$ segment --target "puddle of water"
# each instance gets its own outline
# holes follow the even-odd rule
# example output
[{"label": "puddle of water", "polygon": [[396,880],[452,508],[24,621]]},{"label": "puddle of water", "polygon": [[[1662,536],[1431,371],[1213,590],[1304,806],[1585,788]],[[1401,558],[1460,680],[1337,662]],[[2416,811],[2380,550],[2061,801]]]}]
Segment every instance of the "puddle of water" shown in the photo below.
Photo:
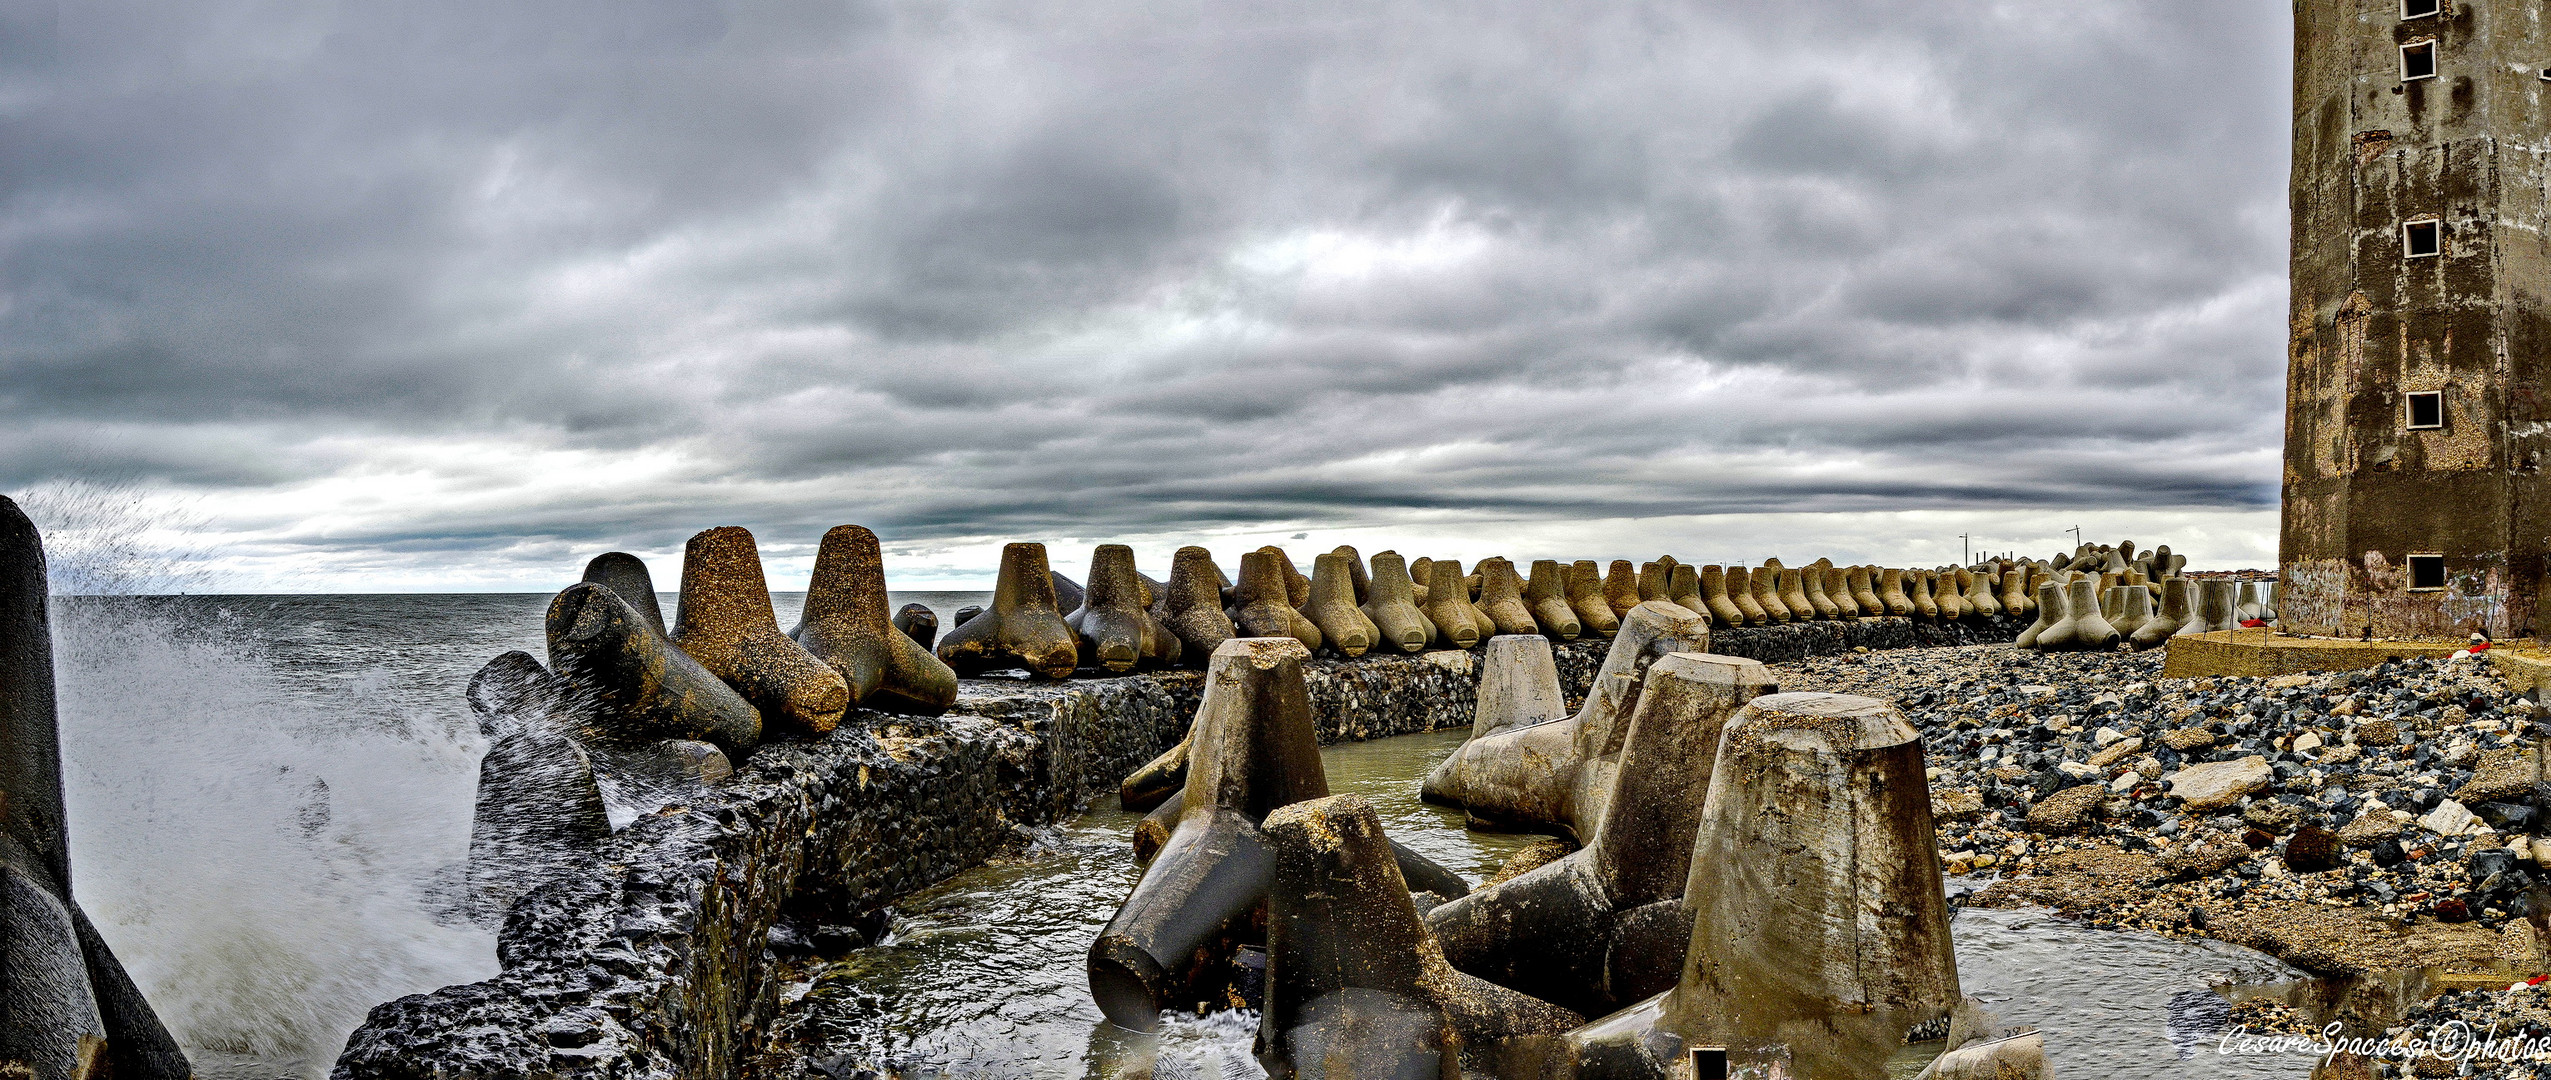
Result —
[{"label": "puddle of water", "polygon": [[[1086,988],[1085,951],[1138,877],[1128,839],[1138,816],[1115,808],[1109,804],[1053,829],[1021,857],[970,870],[903,901],[888,943],[821,966],[790,990],[773,1041],[804,1053],[762,1063],[758,1075],[791,1078],[876,1061],[930,1077],[1212,1078],[1227,1080],[1263,1076],[1250,1052],[1256,1019],[1231,1013],[1171,1025],[1158,1035],[1136,1035],[1104,1023]],[[1963,985],[2009,1023],[2037,1026],[2046,1033],[2051,1064],[2059,1075],[2137,1078],[2306,1078],[2309,1057],[2222,1057],[2184,994],[2218,982],[2269,983],[2304,977],[2263,954],[2226,945],[2084,928],[2039,912],[1960,911],[1953,925]],[[1423,804],[1416,796],[1423,775],[1461,744],[1467,732],[1456,730],[1325,748],[1322,756],[1332,792],[1360,794],[1373,803],[1392,837],[1476,883],[1535,836],[1468,832],[1459,814]],[[1938,1051],[1937,1043],[1906,1048],[1889,1066],[1891,1075],[1910,1078]],[[2172,1039],[2173,998],[2179,1001],[2186,1058]]]}]

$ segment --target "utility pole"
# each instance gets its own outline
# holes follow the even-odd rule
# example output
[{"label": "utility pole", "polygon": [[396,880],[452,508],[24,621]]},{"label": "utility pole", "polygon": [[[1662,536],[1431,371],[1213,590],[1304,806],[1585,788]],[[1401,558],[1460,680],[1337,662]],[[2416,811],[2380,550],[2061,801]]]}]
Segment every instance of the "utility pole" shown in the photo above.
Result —
[{"label": "utility pole", "polygon": [[1970,565],[1973,561],[1971,555],[1971,534],[1960,533],[1962,555],[1961,566]]},{"label": "utility pole", "polygon": [[2082,528],[2079,526],[2074,526],[2068,530],[2074,537],[2076,541],[2076,548],[2080,548],[2082,541]]}]

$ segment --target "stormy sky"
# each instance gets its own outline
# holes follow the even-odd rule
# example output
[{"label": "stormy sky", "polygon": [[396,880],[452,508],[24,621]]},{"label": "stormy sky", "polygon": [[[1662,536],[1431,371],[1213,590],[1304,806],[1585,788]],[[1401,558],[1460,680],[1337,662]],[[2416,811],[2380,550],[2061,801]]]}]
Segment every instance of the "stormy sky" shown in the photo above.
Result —
[{"label": "stormy sky", "polygon": [[1177,544],[1395,547],[1409,554],[1941,562],[1975,548],[2046,553],[2071,537],[2171,542],[2205,567],[2272,564],[2281,416],[2290,12],[2276,2],[1777,3],[762,0],[211,0],[190,4],[0,0],[0,489],[113,512],[88,529],[207,561],[230,589],[554,588],[611,547],[671,560],[694,530],[743,523],[760,535],[776,587],[795,588],[823,528],[857,521],[886,536],[897,586],[986,581],[1001,540],[1044,539],[1070,574],[1098,541],[1131,541],[1156,575]]}]

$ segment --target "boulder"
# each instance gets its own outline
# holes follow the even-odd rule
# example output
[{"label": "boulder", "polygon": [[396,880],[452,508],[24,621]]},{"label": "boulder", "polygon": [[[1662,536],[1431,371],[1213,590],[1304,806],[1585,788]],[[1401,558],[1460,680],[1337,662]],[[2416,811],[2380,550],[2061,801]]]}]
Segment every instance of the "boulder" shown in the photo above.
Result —
[{"label": "boulder", "polygon": [[2370,848],[2381,842],[2395,840],[2401,835],[2410,819],[2378,804],[2369,807],[2354,820],[2339,830],[2337,834],[2339,840],[2349,848]]},{"label": "boulder", "polygon": [[2287,841],[2283,853],[2284,862],[2288,868],[2299,873],[2310,873],[2337,869],[2344,864],[2343,848],[2338,835],[2318,826],[2303,826]]},{"label": "boulder", "polygon": [[2273,774],[2270,765],[2263,756],[2252,755],[2232,761],[2204,763],[2166,775],[2163,779],[2169,786],[2169,794],[2184,801],[2190,811],[2209,812],[2234,805],[2243,797],[2265,789]]},{"label": "boulder", "polygon": [[2528,798],[2542,778],[2542,764],[2535,747],[2520,746],[2484,751],[2473,768],[2473,777],[2453,793],[2453,798],[2467,805],[2482,802],[2522,801]]},{"label": "boulder", "polygon": [[2104,784],[2092,783],[2070,787],[2038,800],[2029,808],[2026,824],[2031,831],[2053,834],[2077,833],[2087,829],[2098,820],[2107,792]]}]

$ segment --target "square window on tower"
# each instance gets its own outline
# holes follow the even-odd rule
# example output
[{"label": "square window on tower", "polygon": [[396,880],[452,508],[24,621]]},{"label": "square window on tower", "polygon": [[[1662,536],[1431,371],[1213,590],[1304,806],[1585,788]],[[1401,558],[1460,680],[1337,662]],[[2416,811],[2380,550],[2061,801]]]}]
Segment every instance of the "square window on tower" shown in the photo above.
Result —
[{"label": "square window on tower", "polygon": [[2406,427],[2411,430],[2426,430],[2441,429],[2445,426],[2441,391],[2426,391],[2406,393]]},{"label": "square window on tower", "polygon": [[2401,19],[2406,20],[2437,14],[2441,8],[2441,0],[2401,0]]},{"label": "square window on tower", "polygon": [[2446,578],[2443,555],[2437,553],[2414,553],[2407,556],[2408,588],[2412,591],[2438,591],[2446,587]]},{"label": "square window on tower", "polygon": [[2404,44],[2399,47],[2400,55],[2401,80],[2405,82],[2437,77],[2437,43],[2432,39]]},{"label": "square window on tower", "polygon": [[2405,258],[2421,258],[2438,256],[2441,252],[2441,223],[2434,219],[2408,221],[2403,224],[2403,250]]}]

